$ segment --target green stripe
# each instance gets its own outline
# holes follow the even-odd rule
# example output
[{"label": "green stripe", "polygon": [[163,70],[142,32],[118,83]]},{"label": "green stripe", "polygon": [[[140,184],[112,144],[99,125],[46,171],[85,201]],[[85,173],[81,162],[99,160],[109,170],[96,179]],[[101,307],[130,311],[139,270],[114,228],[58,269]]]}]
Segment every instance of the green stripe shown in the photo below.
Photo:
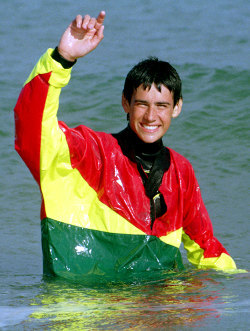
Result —
[{"label": "green stripe", "polygon": [[144,235],[131,235],[111,233],[87,229],[46,218],[42,221],[42,237],[43,259],[44,273],[47,275],[55,275],[70,279],[78,280],[83,279],[89,276],[106,277],[114,280],[120,277],[122,278],[131,276],[148,274],[157,271],[182,270],[183,266],[180,252],[178,248],[164,243],[158,238],[154,236]]}]

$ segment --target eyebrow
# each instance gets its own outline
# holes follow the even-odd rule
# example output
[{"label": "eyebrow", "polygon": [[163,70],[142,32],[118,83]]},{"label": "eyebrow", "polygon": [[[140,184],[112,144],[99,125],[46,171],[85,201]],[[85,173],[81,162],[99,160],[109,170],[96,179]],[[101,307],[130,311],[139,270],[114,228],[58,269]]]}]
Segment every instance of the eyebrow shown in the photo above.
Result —
[{"label": "eyebrow", "polygon": [[167,102],[156,102],[157,105],[171,105],[171,103]]},{"label": "eyebrow", "polygon": [[[157,105],[171,105],[171,103],[167,102],[159,102],[161,101],[154,103]],[[139,99],[135,99],[134,103],[135,102],[144,103],[144,104],[148,104],[149,103],[145,100]]]}]

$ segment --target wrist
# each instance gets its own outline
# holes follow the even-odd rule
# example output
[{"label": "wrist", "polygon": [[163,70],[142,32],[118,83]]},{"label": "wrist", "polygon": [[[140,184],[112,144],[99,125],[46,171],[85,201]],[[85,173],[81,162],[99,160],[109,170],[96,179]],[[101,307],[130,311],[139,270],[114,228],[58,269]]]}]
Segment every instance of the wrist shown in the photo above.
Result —
[{"label": "wrist", "polygon": [[58,62],[64,67],[62,68],[68,69],[72,67],[76,62],[78,60],[71,58],[62,52],[60,49],[60,52],[57,46],[52,53],[52,58]]}]

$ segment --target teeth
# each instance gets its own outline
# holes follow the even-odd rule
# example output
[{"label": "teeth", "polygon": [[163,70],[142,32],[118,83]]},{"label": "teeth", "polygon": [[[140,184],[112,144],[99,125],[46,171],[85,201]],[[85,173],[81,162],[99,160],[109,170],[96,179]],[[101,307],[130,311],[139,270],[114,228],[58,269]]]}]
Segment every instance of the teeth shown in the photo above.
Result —
[{"label": "teeth", "polygon": [[151,126],[143,125],[143,127],[149,130],[154,130],[159,126]]}]

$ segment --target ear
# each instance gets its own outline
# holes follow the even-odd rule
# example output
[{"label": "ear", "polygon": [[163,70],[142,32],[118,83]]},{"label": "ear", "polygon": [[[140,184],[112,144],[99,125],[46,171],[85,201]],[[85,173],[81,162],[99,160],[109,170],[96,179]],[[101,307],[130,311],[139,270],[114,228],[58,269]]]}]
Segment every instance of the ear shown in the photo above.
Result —
[{"label": "ear", "polygon": [[123,93],[122,95],[122,106],[125,112],[125,113],[129,113],[130,111],[130,106],[128,101],[125,97]]},{"label": "ear", "polygon": [[178,117],[181,112],[183,103],[183,101],[184,100],[180,99],[179,100],[175,106],[174,107],[172,115],[172,118],[174,118]]}]

